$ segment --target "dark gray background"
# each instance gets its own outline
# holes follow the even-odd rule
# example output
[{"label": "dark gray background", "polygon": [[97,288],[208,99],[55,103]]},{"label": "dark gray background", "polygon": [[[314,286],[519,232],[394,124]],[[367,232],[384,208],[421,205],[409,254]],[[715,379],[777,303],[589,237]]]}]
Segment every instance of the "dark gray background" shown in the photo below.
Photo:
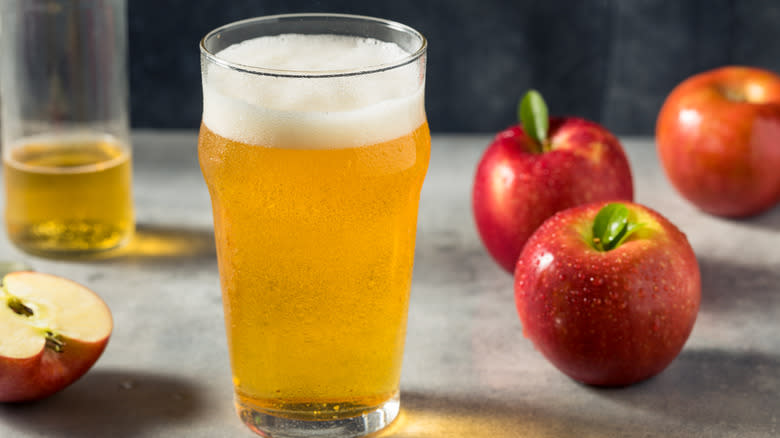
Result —
[{"label": "dark gray background", "polygon": [[262,15],[299,12],[340,12],[377,16],[403,22],[421,31],[429,40],[428,73],[426,107],[433,132],[495,132],[514,122],[517,100],[530,86],[542,91],[553,114],[577,115],[598,121],[619,134],[653,134],[656,115],[667,93],[679,82],[693,73],[728,64],[754,65],[780,72],[780,0],[394,0],[390,1],[348,0],[321,1],[303,0],[128,0],[132,126],[152,128],[197,128],[202,108],[199,69],[198,41],[209,30],[232,21]]}]

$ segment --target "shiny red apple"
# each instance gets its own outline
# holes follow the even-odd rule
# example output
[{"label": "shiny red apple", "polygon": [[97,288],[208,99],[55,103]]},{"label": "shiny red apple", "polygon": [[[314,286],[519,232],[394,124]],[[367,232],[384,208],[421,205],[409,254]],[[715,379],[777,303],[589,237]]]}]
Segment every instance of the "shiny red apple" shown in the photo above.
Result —
[{"label": "shiny red apple", "polygon": [[660,214],[639,204],[599,202],[559,212],[539,227],[526,244],[518,260],[515,275],[515,299],[524,334],[547,359],[561,371],[576,380],[592,385],[621,386],[644,380],[662,371],[681,351],[694,325],[700,303],[701,283],[699,267],[694,253],[684,234]]},{"label": "shiny red apple", "polygon": [[103,352],[113,328],[111,313],[103,301],[87,288],[64,278],[36,272],[12,272],[4,277],[0,291],[0,402],[15,402],[35,400],[49,396],[71,384],[89,370]]},{"label": "shiny red apple", "polygon": [[657,151],[668,178],[681,195],[705,212],[725,217],[742,217],[757,214],[770,208],[780,202],[780,76],[759,68],[728,66],[694,75],[676,86],[666,99],[657,119],[656,132]]},{"label": "shiny red apple", "polygon": [[[555,117],[548,120],[546,107],[540,97],[532,90],[522,101],[520,114],[523,124],[513,126],[499,133],[484,153],[478,166],[474,180],[472,198],[473,213],[480,236],[489,253],[504,269],[511,273],[525,242],[542,222],[557,212],[575,206],[601,200],[633,200],[633,185],[629,162],[618,139],[605,128],[591,121],[573,117]],[[541,109],[535,112],[527,105],[527,111],[523,111],[523,103],[534,101],[536,95]]]}]

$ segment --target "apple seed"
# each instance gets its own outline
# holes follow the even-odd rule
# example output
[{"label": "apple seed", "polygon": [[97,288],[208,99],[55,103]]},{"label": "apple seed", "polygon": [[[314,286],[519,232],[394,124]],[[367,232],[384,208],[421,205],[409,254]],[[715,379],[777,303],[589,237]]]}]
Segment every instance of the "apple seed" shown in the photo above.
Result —
[{"label": "apple seed", "polygon": [[12,296],[11,295],[7,302],[8,306],[12,310],[17,314],[27,317],[33,316],[34,314],[33,310],[29,307],[24,304],[19,298]]},{"label": "apple seed", "polygon": [[[19,315],[27,318],[31,318],[35,316],[34,310],[17,297],[12,295],[6,290],[5,285],[0,286],[0,290],[7,298],[7,305],[12,311]],[[62,353],[64,350],[65,342],[60,335],[48,329],[45,329],[46,340],[45,341],[45,347],[57,353]]]}]

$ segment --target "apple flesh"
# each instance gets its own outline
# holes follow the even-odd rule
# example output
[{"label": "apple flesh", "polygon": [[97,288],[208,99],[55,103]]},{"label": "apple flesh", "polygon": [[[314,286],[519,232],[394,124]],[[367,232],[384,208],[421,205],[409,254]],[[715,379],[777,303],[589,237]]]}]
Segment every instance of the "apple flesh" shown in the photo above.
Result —
[{"label": "apple flesh", "polygon": [[594,240],[594,221],[606,203],[600,202],[561,211],[545,222],[531,237],[518,260],[515,276],[515,299],[524,334],[547,359],[561,371],[575,380],[591,385],[622,386],[646,379],[662,371],[679,354],[692,330],[700,304],[701,284],[699,268],[695,255],[684,234],[657,212],[638,204],[625,202],[629,223],[639,227],[621,243],[610,250],[598,250],[598,240]]},{"label": "apple flesh", "polygon": [[72,281],[52,275],[34,272],[14,272],[4,276],[0,298],[0,402],[15,402],[35,400],[46,397],[68,386],[88,371],[104,351],[113,327],[111,313],[103,301],[92,291]]},{"label": "apple flesh", "polygon": [[780,199],[780,97],[780,76],[763,69],[729,66],[697,74],[680,83],[667,97],[659,113],[656,125],[656,139],[658,155],[669,180],[681,195],[702,210],[711,214],[728,217],[743,217],[758,214],[777,204]]},{"label": "apple flesh", "polygon": [[497,135],[482,157],[477,168],[473,186],[472,203],[475,220],[481,238],[490,255],[508,272],[512,273],[523,246],[537,227],[556,212],[579,205],[602,200],[633,200],[633,186],[630,165],[622,147],[616,137],[603,127],[593,122],[578,118],[552,118],[549,123],[549,149],[540,152],[521,126],[515,125]]}]

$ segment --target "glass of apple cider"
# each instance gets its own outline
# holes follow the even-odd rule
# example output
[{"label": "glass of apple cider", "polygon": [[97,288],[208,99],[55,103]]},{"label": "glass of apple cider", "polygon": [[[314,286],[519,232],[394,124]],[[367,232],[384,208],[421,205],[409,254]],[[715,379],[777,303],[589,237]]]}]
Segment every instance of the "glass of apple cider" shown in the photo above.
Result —
[{"label": "glass of apple cider", "polygon": [[307,14],[264,17],[233,23],[212,31],[200,42],[204,103],[198,150],[201,169],[212,199],[216,243],[237,412],[247,426],[266,437],[357,437],[380,430],[393,421],[399,411],[399,385],[413,263],[419,195],[430,158],[430,137],[424,107],[426,41],[420,33],[402,24],[374,18],[327,14]]},{"label": "glass of apple cider", "polygon": [[116,248],[129,241],[134,231],[134,219],[131,189],[131,151],[129,139],[128,110],[126,0],[82,1],[56,0],[17,0],[0,3],[0,15],[3,37],[0,41],[3,57],[0,69],[3,174],[5,185],[5,223],[10,240],[19,248],[32,253],[53,256],[88,253]]}]

